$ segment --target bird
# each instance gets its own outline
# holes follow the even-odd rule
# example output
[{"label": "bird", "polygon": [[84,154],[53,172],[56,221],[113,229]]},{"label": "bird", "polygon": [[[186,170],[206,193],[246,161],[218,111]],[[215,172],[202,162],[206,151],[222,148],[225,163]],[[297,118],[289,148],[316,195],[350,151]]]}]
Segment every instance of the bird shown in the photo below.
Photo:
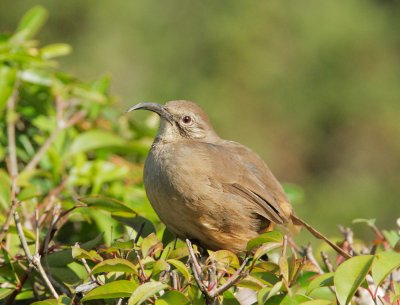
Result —
[{"label": "bird", "polygon": [[324,240],[341,255],[348,258],[350,255],[296,215],[282,186],[262,159],[248,147],[236,142],[222,139],[213,128],[207,115],[197,103],[184,100],[174,100],[162,105],[157,103],[143,102],[130,107],[127,112],[138,110],[146,110],[157,113],[160,117],[160,125],[156,136],[144,164],[143,179],[147,196],[156,213],[169,230],[182,240],[188,239],[211,251],[226,250],[236,253],[245,252],[248,241],[277,226],[288,227],[292,225],[305,227],[316,237]]}]

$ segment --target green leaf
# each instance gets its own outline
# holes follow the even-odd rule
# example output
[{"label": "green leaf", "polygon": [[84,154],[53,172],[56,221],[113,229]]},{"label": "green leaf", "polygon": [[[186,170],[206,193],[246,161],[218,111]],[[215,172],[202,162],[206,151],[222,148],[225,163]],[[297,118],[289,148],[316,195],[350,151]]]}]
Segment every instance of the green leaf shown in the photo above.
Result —
[{"label": "green leaf", "polygon": [[180,247],[172,250],[171,252],[167,253],[166,257],[172,259],[180,259],[188,256],[189,254],[187,247],[186,246],[184,247]]},{"label": "green leaf", "polygon": [[389,243],[391,247],[396,248],[396,247],[400,241],[400,237],[399,233],[398,233],[394,230],[383,230],[382,232],[385,238]]},{"label": "green leaf", "polygon": [[129,299],[128,304],[129,305],[134,305],[143,303],[144,301],[153,296],[160,291],[165,289],[169,286],[160,282],[148,282],[139,286],[132,294]]},{"label": "green leaf", "polygon": [[264,287],[265,285],[265,283],[254,276],[248,275],[240,281],[239,282],[237,285],[237,286],[251,289],[255,291],[257,291]]},{"label": "green leaf", "polygon": [[164,271],[168,271],[170,270],[170,266],[164,259],[160,259],[155,262],[154,262],[152,270],[152,275],[157,275],[161,272]]},{"label": "green leaf", "polygon": [[230,291],[228,290],[223,293],[223,300],[222,304],[225,305],[240,305],[240,303],[233,293]]},{"label": "green leaf", "polygon": [[261,246],[257,249],[253,257],[254,262],[255,261],[257,260],[267,253],[274,249],[278,248],[282,246],[282,243],[278,243],[270,242],[272,243],[268,243]]},{"label": "green leaf", "polygon": [[359,219],[355,219],[351,222],[354,224],[359,223],[364,223],[371,227],[374,227],[375,225],[376,219],[365,219],[357,218]]},{"label": "green leaf", "polygon": [[76,259],[88,259],[92,261],[101,261],[102,259],[102,257],[95,251],[94,250],[90,250],[88,251],[80,247],[76,246],[72,246],[72,257]]},{"label": "green leaf", "polygon": [[319,274],[316,278],[312,279],[307,288],[307,292],[306,293],[307,295],[311,293],[314,289],[320,288],[322,287],[333,286],[334,282],[333,284],[334,273],[332,272],[328,273],[327,273],[320,275]]},{"label": "green leaf", "polygon": [[16,80],[16,75],[17,70],[14,68],[10,67],[6,65],[2,65],[0,68],[0,118],[2,112],[6,106],[8,100],[12,94],[13,94]]},{"label": "green leaf", "polygon": [[290,283],[289,282],[289,265],[288,260],[285,256],[281,256],[279,259],[278,264],[280,268],[280,273],[282,276],[282,277],[286,284]]},{"label": "green leaf", "polygon": [[250,240],[247,244],[247,251],[250,251],[257,247],[270,242],[278,243],[282,243],[283,239],[283,238],[282,234],[278,231],[271,231],[264,233],[259,236],[255,238]]},{"label": "green leaf", "polygon": [[129,261],[125,259],[119,258],[114,258],[112,259],[108,259],[101,262],[94,266],[91,273],[95,274],[103,272],[123,272],[128,273],[137,274],[137,271],[136,266]]},{"label": "green leaf", "polygon": [[264,262],[265,261],[255,264],[253,271],[262,272],[275,273],[279,271],[279,265],[273,262],[270,261]]},{"label": "green leaf", "polygon": [[287,295],[277,295],[270,298],[267,304],[270,305],[297,305],[302,304],[310,300],[311,299],[307,297],[302,295],[294,295],[294,296],[285,294]]},{"label": "green leaf", "polygon": [[187,288],[188,295],[193,305],[204,305],[204,299],[202,293],[199,288],[195,285],[189,285],[188,290]]},{"label": "green leaf", "polygon": [[89,207],[97,208],[106,211],[110,212],[112,215],[128,217],[133,217],[138,214],[122,202],[114,199],[98,195],[99,196],[92,196],[80,198],[79,201],[86,204]]},{"label": "green leaf", "polygon": [[220,250],[212,253],[210,255],[207,261],[211,262],[216,261],[217,263],[217,269],[222,270],[220,269],[228,271],[228,268],[232,267],[237,268],[241,265],[240,264],[238,257],[234,253],[227,250]]},{"label": "green leaf", "polygon": [[124,241],[118,240],[113,242],[112,247],[114,247],[120,250],[129,250],[133,249],[135,245],[134,240],[128,240]]},{"label": "green leaf", "polygon": [[275,295],[281,290],[282,286],[282,281],[278,281],[272,288],[267,286],[258,291],[257,296],[257,300],[259,305],[262,305],[266,303],[271,297]]},{"label": "green leaf", "polygon": [[267,286],[264,287],[258,291],[257,295],[257,299],[258,305],[264,305],[268,299],[269,298],[269,294],[271,290],[271,287]]},{"label": "green leaf", "polygon": [[190,278],[190,273],[188,269],[184,263],[178,260],[174,259],[168,259],[167,262],[175,267],[184,277],[188,282]]},{"label": "green leaf", "polygon": [[149,220],[141,216],[132,217],[128,218],[124,217],[120,217],[113,215],[113,218],[122,223],[133,228],[136,232],[141,232],[141,237],[145,237],[151,234],[152,233],[156,233],[156,230],[153,223]]},{"label": "green leaf", "polygon": [[393,251],[388,251],[386,252],[382,252],[377,254],[374,261],[372,265],[372,276],[376,286],[379,286],[386,277],[395,269],[400,266],[400,254]]},{"label": "green leaf", "polygon": [[34,37],[41,28],[45,22],[48,14],[46,10],[41,6],[35,6],[26,13],[21,20],[17,28],[16,32],[11,39],[11,42],[15,43],[19,43],[25,41]]},{"label": "green leaf", "polygon": [[[74,259],[72,255],[72,248],[68,248],[68,249],[52,253],[47,256],[47,261],[51,267],[64,267],[74,261]],[[88,251],[91,249],[96,247],[103,239],[103,233],[100,233],[93,239],[82,244],[80,244],[80,247]]]},{"label": "green leaf", "polygon": [[83,265],[80,263],[74,262],[62,267],[53,267],[51,268],[52,276],[57,280],[64,283],[73,284],[79,281],[80,280],[85,280],[87,277],[87,272]]},{"label": "green leaf", "polygon": [[100,299],[121,298],[128,297],[134,292],[138,285],[136,282],[125,280],[117,280],[98,287],[92,290],[85,295],[82,299],[82,301],[87,301],[91,300]]},{"label": "green leaf", "polygon": [[13,293],[14,289],[12,289],[0,288],[0,300],[1,300],[7,297],[12,293]]},{"label": "green leaf", "polygon": [[366,255],[360,256],[353,257],[342,263],[337,269],[334,276],[334,285],[335,283],[337,297],[340,305],[344,305],[348,304],[358,288],[363,282],[366,276],[370,269],[374,259],[374,255]]},{"label": "green leaf", "polygon": [[47,299],[45,300],[39,301],[31,303],[31,305],[58,305],[58,300],[56,299]]},{"label": "green leaf", "polygon": [[78,98],[82,99],[86,101],[99,103],[100,104],[104,104],[106,101],[106,97],[102,94],[88,86],[86,86],[82,84],[75,84],[71,89],[71,95]]},{"label": "green leaf", "polygon": [[303,303],[300,304],[303,305],[333,305],[333,302],[329,300],[316,299],[314,300],[307,301]]},{"label": "green leaf", "polygon": [[190,305],[190,302],[188,298],[182,293],[178,291],[174,290],[173,291],[169,291],[164,294],[159,298],[156,300],[155,305],[178,305],[176,304],[183,305]]},{"label": "green leaf", "polygon": [[127,145],[127,141],[115,134],[107,131],[101,130],[91,130],[82,133],[77,136],[73,142],[70,148],[69,153],[72,155],[106,147],[115,147]]},{"label": "green leaf", "polygon": [[45,71],[36,69],[29,69],[22,71],[20,74],[20,79],[24,81],[29,83],[46,87],[49,87],[53,85],[53,78],[51,74]]},{"label": "green leaf", "polygon": [[63,43],[55,43],[57,44],[52,44],[45,46],[40,49],[40,52],[42,56],[42,58],[47,59],[53,58],[56,57],[68,55],[71,51],[72,49],[70,45]]},{"label": "green leaf", "polygon": [[58,301],[58,305],[71,305],[73,304],[73,300],[70,298],[64,295],[60,295]]},{"label": "green leaf", "polygon": [[151,233],[151,234],[144,238],[141,244],[141,249],[143,257],[149,256],[150,252],[154,254],[156,252],[154,251],[158,252],[157,250],[161,250],[163,245],[162,244],[154,233]]}]

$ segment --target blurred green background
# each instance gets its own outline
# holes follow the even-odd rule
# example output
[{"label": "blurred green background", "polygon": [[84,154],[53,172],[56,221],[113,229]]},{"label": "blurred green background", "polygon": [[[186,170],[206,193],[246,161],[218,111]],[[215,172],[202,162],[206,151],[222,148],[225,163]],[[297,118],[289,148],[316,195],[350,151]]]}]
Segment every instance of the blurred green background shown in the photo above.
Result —
[{"label": "blurred green background", "polygon": [[113,93],[120,99],[121,113],[129,106],[140,101],[164,102],[175,99],[188,99],[196,101],[209,113],[215,128],[222,137],[240,142],[250,147],[265,159],[279,180],[300,185],[305,189],[304,203],[295,207],[298,214],[323,231],[333,233],[337,224],[350,225],[353,218],[377,218],[379,225],[388,228],[394,227],[396,218],[400,216],[400,7],[399,1],[340,0],[285,1],[110,1],[71,0],[67,1],[22,1],[0,0],[0,31],[13,31],[20,17],[32,6],[42,3],[50,12],[49,22],[38,38],[44,43],[67,42],[75,48],[73,54],[61,60],[62,68],[89,80],[105,73],[112,77]]}]

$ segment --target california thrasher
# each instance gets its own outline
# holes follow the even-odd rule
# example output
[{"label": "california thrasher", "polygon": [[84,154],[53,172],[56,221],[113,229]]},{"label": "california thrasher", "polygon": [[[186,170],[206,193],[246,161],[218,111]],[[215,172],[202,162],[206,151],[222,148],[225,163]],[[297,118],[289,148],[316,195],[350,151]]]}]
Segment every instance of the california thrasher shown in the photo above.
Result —
[{"label": "california thrasher", "polygon": [[132,107],[128,111],[143,109],[155,112],[160,116],[161,120],[159,129],[144,166],[144,182],[147,195],[151,204],[160,218],[172,232],[182,239],[188,238],[211,250],[225,249],[237,253],[245,250],[248,241],[263,232],[272,229],[274,224],[287,226],[291,223],[304,226],[316,237],[325,240],[328,244],[345,257],[349,255],[295,215],[281,185],[261,158],[248,148],[238,143],[221,139],[213,129],[207,116],[197,104],[187,101],[179,100],[169,102],[164,106],[154,103],[140,103]]}]

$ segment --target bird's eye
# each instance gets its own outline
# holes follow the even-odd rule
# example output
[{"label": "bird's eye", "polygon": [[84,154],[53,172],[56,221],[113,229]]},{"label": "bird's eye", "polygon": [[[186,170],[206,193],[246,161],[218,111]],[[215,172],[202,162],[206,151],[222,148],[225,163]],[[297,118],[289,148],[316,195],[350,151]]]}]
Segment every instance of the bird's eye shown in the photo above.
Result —
[{"label": "bird's eye", "polygon": [[186,115],[186,117],[185,115],[182,119],[182,122],[185,124],[190,124],[192,122],[192,118],[191,117]]}]

